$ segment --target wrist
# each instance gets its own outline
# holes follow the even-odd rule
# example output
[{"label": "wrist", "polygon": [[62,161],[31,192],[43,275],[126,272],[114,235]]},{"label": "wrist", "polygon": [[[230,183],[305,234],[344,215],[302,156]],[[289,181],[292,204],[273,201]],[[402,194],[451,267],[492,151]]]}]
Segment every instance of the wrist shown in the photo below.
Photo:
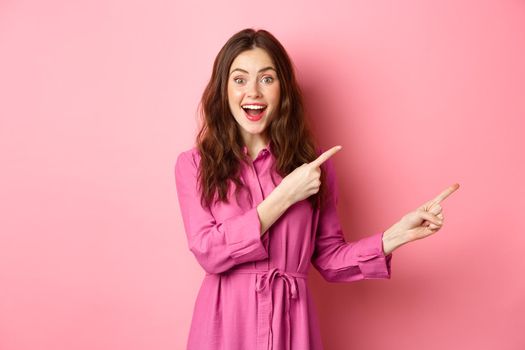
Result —
[{"label": "wrist", "polygon": [[286,191],[283,191],[282,187],[277,186],[273,192],[269,195],[274,195],[277,199],[278,203],[280,203],[284,210],[288,209],[293,203],[292,199],[291,198]]},{"label": "wrist", "polygon": [[389,255],[391,253],[396,249],[405,243],[404,235],[404,231],[399,228],[395,223],[394,225],[384,231],[382,238],[383,246],[383,250],[385,255]]}]

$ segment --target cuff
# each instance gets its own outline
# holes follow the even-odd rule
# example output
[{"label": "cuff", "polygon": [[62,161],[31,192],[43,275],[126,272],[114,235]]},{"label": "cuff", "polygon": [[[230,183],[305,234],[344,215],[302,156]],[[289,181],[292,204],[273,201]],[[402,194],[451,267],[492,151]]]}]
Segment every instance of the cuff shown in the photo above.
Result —
[{"label": "cuff", "polygon": [[381,232],[365,238],[364,238],[359,241],[358,265],[365,280],[366,279],[391,279],[391,262],[392,254],[385,256],[383,249],[383,241],[382,243],[383,232]]},{"label": "cuff", "polygon": [[226,220],[224,221],[226,242],[230,255],[237,264],[268,258],[268,254],[261,240],[261,224],[256,207],[254,207],[243,214]]}]

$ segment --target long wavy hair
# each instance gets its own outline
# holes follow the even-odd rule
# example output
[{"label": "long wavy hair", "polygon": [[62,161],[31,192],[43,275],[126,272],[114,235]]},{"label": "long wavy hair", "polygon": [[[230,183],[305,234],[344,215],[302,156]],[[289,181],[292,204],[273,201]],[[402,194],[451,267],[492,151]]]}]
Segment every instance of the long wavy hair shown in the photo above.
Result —
[{"label": "long wavy hair", "polygon": [[[271,142],[272,152],[276,156],[275,169],[283,178],[302,164],[310,162],[318,157],[317,150],[318,146],[305,115],[303,96],[295,75],[292,61],[281,43],[267,30],[246,28],[233,35],[220,50],[214,62],[211,78],[203,93],[198,109],[202,124],[197,136],[196,144],[201,157],[198,175],[198,182],[200,186],[202,205],[209,206],[214,199],[228,203],[228,187],[231,180],[236,186],[236,193],[244,186],[240,178],[240,162],[249,162],[243,151],[244,143],[238,125],[231,112],[228,101],[227,85],[232,62],[241,52],[258,47],[265,50],[273,60],[280,85],[280,103],[274,118],[270,120],[265,131]],[[321,170],[321,185],[319,191],[307,198],[313,208],[319,208],[325,197],[325,173]]]}]

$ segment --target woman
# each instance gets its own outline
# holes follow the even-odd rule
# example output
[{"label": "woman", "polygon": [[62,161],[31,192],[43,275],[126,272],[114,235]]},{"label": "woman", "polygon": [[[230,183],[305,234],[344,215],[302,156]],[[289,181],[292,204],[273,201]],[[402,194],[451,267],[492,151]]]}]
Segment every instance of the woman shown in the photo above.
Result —
[{"label": "woman", "polygon": [[337,197],[336,173],[331,157],[342,148],[337,146],[323,152],[316,144],[304,115],[302,97],[289,56],[276,38],[266,30],[245,29],[232,36],[222,48],[215,60],[211,78],[203,94],[200,106],[203,124],[197,138],[196,146],[179,154],[175,167],[177,193],[189,247],[206,273],[196,301],[187,347],[191,349],[298,349],[323,349],[312,297],[307,287],[307,274],[311,263],[327,281],[348,282],[364,279],[389,279],[392,252],[404,243],[436,233],[442,226],[443,216],[440,202],[458,188],[456,184],[402,219],[387,230],[354,242],[346,242],[336,213]]}]

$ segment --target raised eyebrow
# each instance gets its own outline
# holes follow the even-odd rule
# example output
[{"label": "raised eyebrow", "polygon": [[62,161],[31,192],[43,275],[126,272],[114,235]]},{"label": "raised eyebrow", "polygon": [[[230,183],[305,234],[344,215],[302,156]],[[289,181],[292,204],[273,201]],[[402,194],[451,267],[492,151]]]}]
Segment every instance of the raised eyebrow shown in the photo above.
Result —
[{"label": "raised eyebrow", "polygon": [[[258,73],[260,73],[269,70],[274,70],[276,72],[275,68],[268,66],[269,67],[265,67],[259,70]],[[244,73],[249,74],[249,72],[243,69],[239,68],[235,68],[230,72],[230,76],[233,72],[238,71],[240,71]]]}]

